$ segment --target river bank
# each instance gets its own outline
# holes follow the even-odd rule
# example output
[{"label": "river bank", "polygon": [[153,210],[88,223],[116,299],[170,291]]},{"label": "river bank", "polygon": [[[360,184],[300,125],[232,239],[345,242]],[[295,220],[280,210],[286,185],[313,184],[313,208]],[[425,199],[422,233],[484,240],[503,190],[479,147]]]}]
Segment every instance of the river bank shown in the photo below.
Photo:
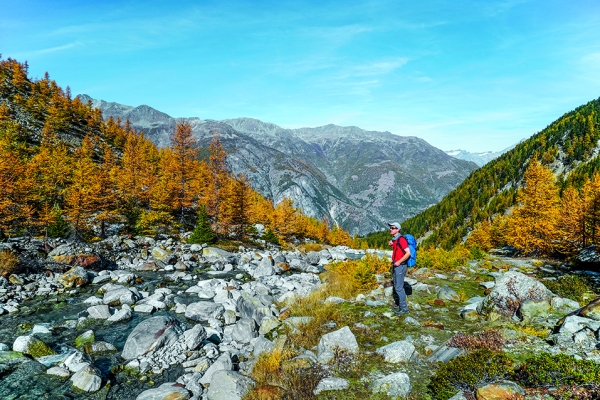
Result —
[{"label": "river bank", "polygon": [[[63,242],[49,244],[21,239],[1,244],[31,262],[29,271],[0,278],[0,397],[8,399],[41,397],[81,399],[188,398],[226,399],[239,398],[263,387],[265,383],[250,377],[260,355],[285,347],[312,369],[326,367],[329,372],[310,385],[308,397],[348,396],[347,391],[368,398],[382,392],[392,397],[430,398],[426,388],[438,362],[447,362],[465,351],[447,344],[457,333],[476,334],[490,328],[502,332],[506,350],[517,359],[541,352],[572,354],[582,358],[600,361],[597,338],[600,328],[594,303],[588,305],[554,294],[543,285],[569,274],[599,276],[539,260],[492,257],[469,263],[454,271],[412,269],[407,279],[414,291],[409,298],[410,315],[398,319],[391,311],[391,289],[383,286],[386,276],[376,276],[382,285],[370,292],[350,298],[327,297],[313,307],[316,311],[320,304],[332,304],[340,310],[332,318],[315,328],[302,348],[298,339],[313,316],[296,314],[294,304],[308,295],[324,288],[320,275],[329,263],[364,256],[365,252],[341,247],[311,251],[239,248],[234,253],[206,246],[184,244],[173,238],[132,238],[119,235],[93,245]],[[334,368],[338,349],[347,349],[355,365],[371,365],[377,372],[365,368],[359,378]],[[391,387],[388,382],[392,374],[403,385]]]}]

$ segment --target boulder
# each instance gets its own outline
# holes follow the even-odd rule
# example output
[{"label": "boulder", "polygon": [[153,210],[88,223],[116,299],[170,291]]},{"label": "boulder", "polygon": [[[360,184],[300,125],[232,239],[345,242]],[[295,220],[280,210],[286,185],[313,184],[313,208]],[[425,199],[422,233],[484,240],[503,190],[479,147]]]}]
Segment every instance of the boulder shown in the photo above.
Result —
[{"label": "boulder", "polygon": [[447,285],[444,285],[438,292],[438,299],[456,301],[456,302],[461,300],[458,294],[452,289]]},{"label": "boulder", "polygon": [[146,354],[173,343],[176,342],[183,333],[180,322],[176,319],[165,316],[156,316],[143,321],[135,327],[126,340],[121,356],[126,360],[130,360]]},{"label": "boulder", "polygon": [[100,372],[95,368],[88,364],[75,373],[71,378],[72,384],[77,388],[83,391],[90,393],[96,392],[100,389],[102,384],[102,380],[100,376]]},{"label": "boulder", "polygon": [[195,321],[205,321],[211,318],[217,319],[221,317],[225,309],[223,305],[208,301],[202,301],[189,304],[186,308],[185,313],[186,318],[191,319]]},{"label": "boulder", "polygon": [[477,400],[501,400],[506,399],[519,398],[525,395],[525,391],[517,384],[511,381],[501,381],[503,382],[492,383],[478,388],[475,394]]},{"label": "boulder", "polygon": [[543,317],[547,316],[550,312],[551,307],[550,303],[546,300],[538,300],[528,299],[521,302],[518,311],[518,316],[522,319],[532,319],[538,317]]},{"label": "boulder", "polygon": [[190,398],[190,392],[185,388],[178,384],[174,382],[169,382],[163,384],[157,388],[149,389],[144,391],[137,396],[135,400],[186,400]]},{"label": "boulder", "polygon": [[20,336],[16,338],[13,344],[13,351],[14,351],[29,355],[34,358],[36,358],[54,354],[56,354],[48,345],[39,339],[34,336]]},{"label": "boulder", "polygon": [[111,314],[108,305],[104,304],[100,305],[97,305],[86,308],[89,315],[89,318],[106,320],[106,319],[110,318]]},{"label": "boulder", "polygon": [[327,363],[333,358],[336,350],[342,350],[352,354],[357,353],[359,349],[358,344],[354,335],[351,331],[348,326],[346,326],[336,331],[331,332],[322,336],[318,345],[318,355],[320,363]]},{"label": "boulder", "polygon": [[116,347],[112,344],[107,342],[101,341],[86,343],[83,347],[86,354],[95,355],[115,352],[117,351]]},{"label": "boulder", "polygon": [[218,371],[231,371],[233,366],[230,353],[229,352],[225,352],[219,356],[215,361],[206,371],[200,380],[200,383],[204,385],[211,384],[213,375]]},{"label": "boulder", "polygon": [[65,273],[59,276],[57,279],[58,282],[63,285],[64,288],[69,289],[75,287],[80,287],[85,285],[89,283],[89,279],[87,271],[82,267],[78,266],[72,268]]},{"label": "boulder", "polygon": [[75,340],[75,346],[78,348],[82,348],[86,343],[90,343],[95,341],[95,335],[93,330],[89,330],[79,335]]},{"label": "boulder", "polygon": [[234,325],[231,334],[231,339],[239,343],[243,344],[248,343],[254,338],[258,336],[258,328],[254,319],[246,318],[242,318]]},{"label": "boulder", "polygon": [[114,322],[112,323],[127,321],[131,319],[132,317],[132,310],[130,306],[126,304],[124,304],[120,310],[115,311],[115,313],[106,320],[109,322]]},{"label": "boulder", "polygon": [[383,355],[386,362],[396,363],[409,361],[415,353],[415,346],[411,343],[407,341],[397,341],[377,349],[376,352],[379,354]]},{"label": "boulder", "polygon": [[70,376],[70,372],[68,369],[56,366],[50,368],[45,372],[49,375],[51,375],[56,376],[60,378],[66,378]]},{"label": "boulder", "polygon": [[397,372],[375,380],[370,386],[370,388],[373,393],[383,393],[392,398],[406,398],[410,395],[412,388],[409,376],[402,372]]},{"label": "boulder", "polygon": [[271,309],[263,304],[258,298],[252,296],[246,292],[242,292],[241,296],[237,302],[237,308],[239,311],[242,318],[252,319],[260,326],[264,317],[272,315]]},{"label": "boulder", "polygon": [[207,337],[207,333],[203,326],[197,323],[195,326],[188,330],[183,333],[185,339],[185,343],[188,350],[195,350]]},{"label": "boulder", "polygon": [[515,314],[522,302],[526,300],[545,301],[549,302],[553,294],[540,282],[535,279],[516,271],[509,271],[496,278],[496,283],[484,300],[477,309],[480,314],[487,314],[491,309],[503,315],[511,316]]},{"label": "boulder", "polygon": [[254,382],[252,379],[237,372],[229,370],[218,370],[213,375],[207,393],[207,400],[241,400],[250,389],[254,387]]}]

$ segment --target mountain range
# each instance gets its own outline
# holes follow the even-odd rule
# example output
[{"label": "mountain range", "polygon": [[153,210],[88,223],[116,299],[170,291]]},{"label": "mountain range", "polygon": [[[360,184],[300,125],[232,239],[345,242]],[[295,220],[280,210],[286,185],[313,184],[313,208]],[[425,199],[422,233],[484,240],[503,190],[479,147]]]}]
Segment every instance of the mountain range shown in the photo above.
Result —
[{"label": "mountain range", "polygon": [[219,121],[207,119],[187,118],[177,119],[146,105],[135,107],[94,99],[86,95],[79,95],[81,102],[91,102],[92,106],[101,110],[105,119],[111,117],[129,122],[137,131],[141,131],[159,147],[169,146],[169,138],[177,123],[185,120],[191,124],[199,147],[207,147],[216,133],[228,155],[227,161],[231,171],[236,174],[244,173],[257,191],[277,203],[286,197],[294,200],[295,206],[301,208],[305,214],[337,224],[352,234],[361,235],[387,228],[386,222],[394,220],[401,222],[438,202],[478,167],[474,162],[454,158],[417,137],[395,135],[388,132],[368,131],[360,128],[329,125],[313,128],[285,129],[274,124],[250,118],[238,118]]},{"label": "mountain range", "polygon": [[481,167],[489,162],[515,147],[516,144],[504,149],[500,151],[491,151],[479,152],[475,153],[464,150],[459,149],[455,150],[450,150],[444,152],[453,157],[464,160],[471,161],[475,163],[480,167]]}]

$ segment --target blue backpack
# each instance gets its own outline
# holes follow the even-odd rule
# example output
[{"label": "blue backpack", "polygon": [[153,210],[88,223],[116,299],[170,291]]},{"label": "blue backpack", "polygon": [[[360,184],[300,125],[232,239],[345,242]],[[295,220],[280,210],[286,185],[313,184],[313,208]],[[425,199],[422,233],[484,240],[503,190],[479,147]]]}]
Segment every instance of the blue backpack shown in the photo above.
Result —
[{"label": "blue backpack", "polygon": [[408,267],[413,267],[416,265],[417,251],[416,246],[417,248],[417,243],[414,237],[410,234],[406,234],[402,235],[407,241],[411,255],[407,262]]}]

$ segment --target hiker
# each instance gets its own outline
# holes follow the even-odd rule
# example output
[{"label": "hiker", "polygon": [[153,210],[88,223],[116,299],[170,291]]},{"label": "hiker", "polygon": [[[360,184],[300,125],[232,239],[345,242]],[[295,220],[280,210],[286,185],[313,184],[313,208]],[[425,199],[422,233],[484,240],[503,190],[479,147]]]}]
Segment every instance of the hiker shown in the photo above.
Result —
[{"label": "hiker", "polygon": [[392,238],[389,242],[389,244],[392,248],[392,275],[395,295],[393,296],[397,305],[393,307],[396,315],[402,315],[409,313],[406,299],[406,295],[404,287],[404,280],[408,265],[407,260],[411,257],[411,252],[407,240],[400,234],[400,224],[396,222],[388,223]]}]

